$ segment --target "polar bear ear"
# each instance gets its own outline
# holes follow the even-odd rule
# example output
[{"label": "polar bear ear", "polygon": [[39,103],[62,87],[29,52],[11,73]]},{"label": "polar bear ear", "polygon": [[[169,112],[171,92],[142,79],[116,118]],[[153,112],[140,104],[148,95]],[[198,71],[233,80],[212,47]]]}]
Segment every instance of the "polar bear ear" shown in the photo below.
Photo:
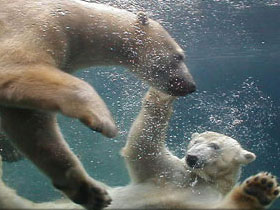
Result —
[{"label": "polar bear ear", "polygon": [[253,153],[243,149],[240,153],[239,155],[240,156],[236,158],[237,162],[244,165],[248,164],[256,159],[256,155]]},{"label": "polar bear ear", "polygon": [[149,24],[149,20],[148,16],[145,12],[141,11],[137,13],[137,18],[138,22],[139,22],[143,25],[148,25]]}]

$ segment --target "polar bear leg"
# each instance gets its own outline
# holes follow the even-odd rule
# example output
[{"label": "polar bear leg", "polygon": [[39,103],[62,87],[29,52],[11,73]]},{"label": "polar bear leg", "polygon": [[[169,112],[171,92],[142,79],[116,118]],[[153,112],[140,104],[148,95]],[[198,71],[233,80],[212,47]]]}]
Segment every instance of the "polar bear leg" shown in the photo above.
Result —
[{"label": "polar bear leg", "polygon": [[15,146],[31,160],[50,178],[55,187],[61,190],[74,202],[82,205],[88,209],[100,209],[108,205],[111,201],[105,189],[99,185],[100,184],[88,176],[78,158],[73,154],[64,140],[57,124],[55,114],[51,114],[46,112],[25,109],[9,108],[5,108],[1,107],[1,112],[4,132],[5,131],[13,142]]},{"label": "polar bear leg", "polygon": [[130,176],[132,182],[140,183],[152,178],[157,178],[162,174],[166,174],[165,171],[175,167],[178,165],[177,158],[171,154],[165,146],[166,134],[168,126],[168,123],[172,114],[173,100],[177,97],[170,96],[159,91],[153,88],[150,88],[143,100],[143,104],[140,112],[134,122],[130,130],[125,147],[123,148],[122,153],[126,161],[126,163]]},{"label": "polar bear leg", "polygon": [[32,209],[36,210],[41,209],[84,209],[82,206],[74,204],[67,199],[54,202],[50,202],[36,203],[21,196],[17,194],[16,190],[13,189],[6,185],[2,179],[2,175],[3,171],[2,167],[1,154],[0,157],[0,209],[6,209],[4,210],[12,209],[10,210],[19,209],[27,209],[31,210]]},{"label": "polar bear leg", "polygon": [[108,137],[114,137],[117,133],[117,129],[112,118],[110,113],[102,99],[90,85],[83,81],[50,65],[43,64],[25,65],[4,65],[0,63],[0,69],[5,69],[0,71],[0,101],[1,105],[6,105],[15,107],[35,109],[40,109],[52,111],[59,111],[67,116],[77,118],[80,120],[91,129],[99,132]]}]

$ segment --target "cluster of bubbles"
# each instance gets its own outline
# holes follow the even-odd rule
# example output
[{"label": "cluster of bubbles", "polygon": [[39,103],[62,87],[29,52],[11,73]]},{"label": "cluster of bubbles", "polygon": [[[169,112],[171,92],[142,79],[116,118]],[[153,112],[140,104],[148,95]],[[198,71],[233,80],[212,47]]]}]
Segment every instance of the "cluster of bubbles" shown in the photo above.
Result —
[{"label": "cluster of bubbles", "polygon": [[[140,111],[141,104],[141,100],[147,88],[147,84],[140,80],[135,77],[126,71],[118,70],[114,67],[113,71],[101,71],[97,73],[102,79],[104,81],[108,79],[110,83],[102,85],[107,89],[108,93],[107,99],[111,99],[110,105],[112,108],[112,112],[117,113],[115,121],[118,125],[119,129],[119,135],[118,139],[124,140],[127,135],[130,126],[136,116],[136,113]],[[111,96],[113,95],[118,97],[116,98]]]},{"label": "cluster of bubbles", "polygon": [[231,5],[236,8],[240,9],[254,7],[267,5],[265,6],[279,6],[280,4],[280,2],[277,0],[265,0],[261,1],[249,0],[237,0],[239,1],[233,0],[214,0],[214,2],[224,2],[230,5]]},{"label": "cluster of bubbles", "polygon": [[[233,84],[232,89],[218,89],[210,91],[198,91],[186,97],[178,99],[174,106],[174,113],[171,122],[167,140],[168,145],[174,153],[180,156],[184,155],[186,144],[192,133],[196,132],[213,131],[228,135],[238,140],[242,145],[259,154],[265,154],[268,146],[276,143],[270,135],[270,129],[274,127],[274,123],[280,110],[280,107],[276,106],[273,100],[259,88],[259,82],[250,76],[249,78],[242,82],[237,84]],[[104,96],[107,103],[114,116],[119,129],[119,136],[113,140],[118,151],[124,145],[130,128],[133,122],[140,110],[143,98],[148,88],[146,84],[126,72],[125,70],[115,68],[112,70],[98,70],[96,80],[103,81],[107,80],[108,82],[99,84],[98,89],[105,90],[102,95]],[[112,144],[111,140],[104,139],[110,144]],[[112,156],[112,150],[108,151]],[[74,130],[80,130],[80,127]]]},{"label": "cluster of bubbles", "polygon": [[[233,47],[232,46],[233,41],[236,45],[242,41],[242,45],[238,45],[237,49],[244,48],[243,51],[251,50],[250,45],[253,41],[248,32],[245,21],[252,8],[279,6],[280,4],[279,0],[266,0],[262,1],[250,0],[215,0],[211,1],[197,0],[188,1],[176,0],[153,0],[149,1],[143,0],[134,0],[130,1],[126,0],[85,0],[89,2],[102,3],[119,8],[125,9],[135,13],[139,11],[145,11],[152,18],[158,21],[167,28],[176,39],[181,44],[186,48],[195,47],[196,44],[202,41],[204,41],[197,37],[209,36],[213,36],[213,48],[217,43],[215,42],[221,42],[221,39],[227,39],[221,46]],[[215,29],[215,34],[213,34],[213,26]]]},{"label": "cluster of bubbles", "polygon": [[[171,126],[169,143],[176,153],[181,155],[184,151],[184,145],[192,133],[196,132],[213,131],[228,135],[238,140],[243,145],[260,154],[264,154],[268,145],[275,144],[270,136],[269,131],[274,125],[277,115],[280,111],[280,107],[275,106],[273,100],[259,89],[256,81],[252,78],[247,78],[241,85],[237,86],[232,90],[217,90],[213,92],[204,91],[195,93],[190,96],[186,99],[180,99],[176,107],[173,121]],[[175,142],[180,142],[180,146]],[[173,144],[177,145],[173,148]]]}]

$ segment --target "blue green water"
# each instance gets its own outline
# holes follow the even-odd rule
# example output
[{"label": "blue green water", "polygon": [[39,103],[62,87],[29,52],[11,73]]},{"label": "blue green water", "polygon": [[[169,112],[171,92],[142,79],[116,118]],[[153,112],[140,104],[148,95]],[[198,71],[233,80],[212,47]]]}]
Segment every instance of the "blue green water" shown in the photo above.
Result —
[{"label": "blue green water", "polygon": [[[152,18],[159,20],[179,43],[186,52],[187,58],[187,64],[195,79],[198,87],[197,92],[184,98],[180,98],[175,104],[175,112],[170,125],[168,144],[171,150],[179,156],[183,156],[185,147],[191,133],[210,130],[227,134],[238,140],[244,147],[257,155],[256,161],[244,168],[241,180],[260,171],[268,171],[280,177],[280,88],[280,0],[259,1],[255,0],[246,1],[216,0],[205,1],[201,0],[187,1],[177,0],[169,1],[145,1],[136,1],[111,1],[111,4],[134,11],[145,8]],[[104,99],[115,118],[120,130],[120,135],[114,139],[107,139],[91,131],[75,120],[60,116],[59,121],[65,137],[73,150],[80,158],[90,175],[113,186],[127,184],[129,180],[123,161],[119,154],[120,148],[124,146],[128,130],[140,107],[141,98],[148,87],[123,69],[107,68],[94,68],[77,73],[77,75],[92,84]],[[28,161],[24,160],[17,163],[4,165],[5,180],[21,194],[35,201],[43,201],[58,198],[59,194],[53,190],[48,180]],[[279,200],[273,207],[280,208]]]}]

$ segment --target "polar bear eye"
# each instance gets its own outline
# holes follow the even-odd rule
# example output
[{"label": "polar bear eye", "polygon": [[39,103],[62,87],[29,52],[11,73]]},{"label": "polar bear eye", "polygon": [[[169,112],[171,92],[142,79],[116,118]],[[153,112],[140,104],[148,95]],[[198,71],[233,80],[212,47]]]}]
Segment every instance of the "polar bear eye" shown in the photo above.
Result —
[{"label": "polar bear eye", "polygon": [[210,143],[209,146],[210,147],[214,149],[215,150],[216,150],[220,149],[219,145],[218,145],[215,143]]}]

